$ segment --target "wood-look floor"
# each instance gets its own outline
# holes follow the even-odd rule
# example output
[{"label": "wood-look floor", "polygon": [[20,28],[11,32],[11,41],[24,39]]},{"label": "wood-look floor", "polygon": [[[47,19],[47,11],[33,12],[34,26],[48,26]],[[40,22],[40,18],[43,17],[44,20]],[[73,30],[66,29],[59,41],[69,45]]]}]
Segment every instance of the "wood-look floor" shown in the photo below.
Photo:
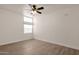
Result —
[{"label": "wood-look floor", "polygon": [[32,39],[31,40],[27,40],[15,43],[6,45],[0,46],[0,54],[3,55],[75,55],[79,54],[79,50],[77,50],[65,47],[54,44],[48,43],[43,41]]}]

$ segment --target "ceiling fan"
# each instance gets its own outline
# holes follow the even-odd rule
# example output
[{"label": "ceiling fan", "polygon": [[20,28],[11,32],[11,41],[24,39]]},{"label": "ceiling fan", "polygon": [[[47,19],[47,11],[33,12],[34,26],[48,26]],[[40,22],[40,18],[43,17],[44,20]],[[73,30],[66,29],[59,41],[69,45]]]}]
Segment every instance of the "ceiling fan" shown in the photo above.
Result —
[{"label": "ceiling fan", "polygon": [[41,14],[43,13],[39,11],[44,9],[44,7],[41,7],[37,8],[37,6],[33,4],[34,5],[30,4],[29,3],[30,8],[31,6],[32,12],[35,12],[39,14]]}]

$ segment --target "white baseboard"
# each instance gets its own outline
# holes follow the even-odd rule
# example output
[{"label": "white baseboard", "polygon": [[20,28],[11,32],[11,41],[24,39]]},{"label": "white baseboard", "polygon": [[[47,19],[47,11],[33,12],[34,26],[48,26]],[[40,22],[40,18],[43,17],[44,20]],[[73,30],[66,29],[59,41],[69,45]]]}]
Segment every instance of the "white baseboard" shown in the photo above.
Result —
[{"label": "white baseboard", "polygon": [[29,38],[27,39],[22,39],[14,41],[12,41],[4,42],[0,43],[0,46],[10,44],[22,41],[27,40],[29,40],[33,38]]},{"label": "white baseboard", "polygon": [[60,42],[55,42],[44,39],[35,37],[35,39],[47,42],[53,44],[51,43],[55,44],[66,47],[79,50],[79,48],[70,46],[66,44],[58,43]]}]

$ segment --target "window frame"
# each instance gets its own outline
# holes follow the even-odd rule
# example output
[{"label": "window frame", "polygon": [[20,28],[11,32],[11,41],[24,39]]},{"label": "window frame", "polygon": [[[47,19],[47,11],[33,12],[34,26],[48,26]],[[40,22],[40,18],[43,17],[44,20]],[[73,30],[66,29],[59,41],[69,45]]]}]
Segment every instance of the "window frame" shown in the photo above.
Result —
[{"label": "window frame", "polygon": [[[30,32],[25,31],[26,28],[24,26],[24,34],[32,34],[33,32],[33,19],[32,17],[26,17],[26,18],[30,18],[32,21],[32,22],[24,21],[24,24],[22,25],[31,25],[32,27],[32,28],[28,28],[26,29],[31,29],[32,31]],[[24,18],[25,19],[25,15]]]}]

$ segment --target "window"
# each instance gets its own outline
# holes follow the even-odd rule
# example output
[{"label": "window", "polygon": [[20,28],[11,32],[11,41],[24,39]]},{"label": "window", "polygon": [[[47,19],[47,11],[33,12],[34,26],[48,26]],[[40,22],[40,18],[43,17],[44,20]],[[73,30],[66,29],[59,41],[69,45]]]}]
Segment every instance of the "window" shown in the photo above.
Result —
[{"label": "window", "polygon": [[33,15],[32,15],[30,10],[27,10],[27,8],[31,8],[27,5],[26,4],[23,12],[24,16],[24,33],[27,34],[28,33],[32,33],[32,21],[33,17],[32,19]]},{"label": "window", "polygon": [[32,33],[32,17],[24,17],[24,33]]},{"label": "window", "polygon": [[24,17],[24,22],[28,22],[32,23],[32,19],[27,17]]}]

